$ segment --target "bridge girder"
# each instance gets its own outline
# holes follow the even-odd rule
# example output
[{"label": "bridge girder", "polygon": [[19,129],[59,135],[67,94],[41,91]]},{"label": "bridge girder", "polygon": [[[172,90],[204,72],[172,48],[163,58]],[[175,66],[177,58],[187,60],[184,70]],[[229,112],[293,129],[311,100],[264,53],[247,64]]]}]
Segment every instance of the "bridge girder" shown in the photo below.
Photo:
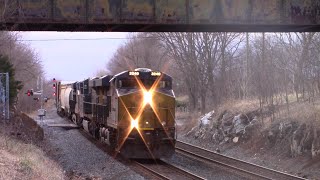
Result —
[{"label": "bridge girder", "polygon": [[204,31],[262,32],[297,31],[320,31],[320,0],[0,0],[0,30],[38,31],[121,31],[132,32],[143,31],[145,32],[164,31],[199,32]]}]

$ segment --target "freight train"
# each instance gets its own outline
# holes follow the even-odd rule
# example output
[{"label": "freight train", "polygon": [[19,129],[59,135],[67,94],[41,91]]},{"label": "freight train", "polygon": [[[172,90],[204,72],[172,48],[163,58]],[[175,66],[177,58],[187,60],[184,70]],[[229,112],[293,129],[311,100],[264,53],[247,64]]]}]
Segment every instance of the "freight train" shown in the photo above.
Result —
[{"label": "freight train", "polygon": [[56,106],[58,114],[69,117],[75,124],[81,127],[90,134],[108,145],[124,156],[129,158],[158,159],[164,157],[169,157],[173,155],[175,151],[176,134],[175,121],[175,96],[172,87],[172,77],[165,73],[151,70],[146,68],[139,68],[132,71],[125,71],[115,75],[108,75],[101,77],[85,79],[84,81],[68,83],[59,81],[55,82],[55,92]]}]

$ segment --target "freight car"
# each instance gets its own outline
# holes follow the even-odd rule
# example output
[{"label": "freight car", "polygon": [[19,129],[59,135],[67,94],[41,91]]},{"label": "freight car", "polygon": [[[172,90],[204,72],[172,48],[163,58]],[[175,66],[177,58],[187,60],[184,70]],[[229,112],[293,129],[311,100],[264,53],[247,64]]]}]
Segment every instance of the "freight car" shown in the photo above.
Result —
[{"label": "freight car", "polygon": [[69,117],[73,122],[88,132],[96,138],[107,144],[126,157],[131,158],[156,159],[164,157],[170,157],[174,153],[176,137],[175,118],[175,96],[172,87],[172,78],[167,74],[144,68],[139,68],[132,71],[125,71],[113,76],[108,75],[97,78],[92,78],[79,82],[70,83],[56,82],[56,104],[58,114]]}]

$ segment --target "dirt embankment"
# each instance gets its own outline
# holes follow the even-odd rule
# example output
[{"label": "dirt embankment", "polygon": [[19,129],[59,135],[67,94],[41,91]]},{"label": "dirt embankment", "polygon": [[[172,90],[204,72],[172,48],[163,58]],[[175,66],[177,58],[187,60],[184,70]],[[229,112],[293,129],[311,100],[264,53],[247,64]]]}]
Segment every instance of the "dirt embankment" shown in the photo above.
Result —
[{"label": "dirt embankment", "polygon": [[43,132],[42,128],[34,121],[26,115],[21,113],[15,113],[13,117],[7,122],[1,121],[0,124],[0,179],[64,179],[64,174],[62,168],[54,161],[48,157],[42,146]]},{"label": "dirt embankment", "polygon": [[318,103],[309,104],[308,102],[291,104],[289,111],[284,107],[266,107],[262,109],[257,108],[259,104],[251,103],[233,103],[232,106],[225,106],[219,109],[215,112],[213,111],[197,119],[197,120],[192,128],[180,127],[181,139],[204,147],[224,154],[282,171],[308,178],[315,179],[320,179],[320,174],[319,170],[320,164],[320,120],[318,115],[320,111],[320,99]]}]

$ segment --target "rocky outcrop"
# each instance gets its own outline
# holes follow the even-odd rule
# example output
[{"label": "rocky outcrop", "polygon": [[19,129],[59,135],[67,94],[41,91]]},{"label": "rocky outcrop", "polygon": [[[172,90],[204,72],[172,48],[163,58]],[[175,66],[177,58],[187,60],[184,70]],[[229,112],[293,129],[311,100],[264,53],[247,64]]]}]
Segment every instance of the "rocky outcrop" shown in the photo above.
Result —
[{"label": "rocky outcrop", "polygon": [[242,113],[235,114],[225,111],[218,115],[220,116],[216,116],[213,112],[208,113],[199,120],[199,125],[186,134],[188,135],[193,134],[196,139],[200,138],[201,139],[209,139],[216,144],[221,144],[230,142],[237,143],[240,141],[250,139],[259,126],[260,128],[259,123],[256,116],[254,116],[252,112],[249,116]]},{"label": "rocky outcrop", "polygon": [[312,143],[313,139],[313,127],[304,123],[298,127],[298,129],[293,132],[290,143],[291,153],[292,157],[295,157],[302,154],[304,152],[311,150]]},{"label": "rocky outcrop", "polygon": [[320,130],[318,129],[316,130],[314,130],[314,134],[313,139],[311,150],[312,157],[314,158],[320,155]]},{"label": "rocky outcrop", "polygon": [[252,121],[250,121],[250,123],[246,126],[245,127],[244,131],[245,131],[243,135],[242,134],[242,139],[245,140],[249,140],[255,135],[259,134],[261,128],[261,124],[258,120],[257,117],[254,117]]},{"label": "rocky outcrop", "polygon": [[308,154],[314,157],[320,156],[320,129],[316,126],[310,124],[302,123],[302,124],[296,121],[291,121],[275,122],[266,130],[262,131],[262,124],[259,118],[259,111],[254,111],[247,113],[240,113],[234,114],[228,111],[224,111],[220,114],[208,113],[199,120],[199,125],[193,128],[188,134],[193,136],[196,139],[205,139],[209,140],[214,144],[219,146],[228,143],[239,143],[246,142],[252,139],[259,138],[263,141],[260,145],[270,148],[276,148],[276,151],[280,153],[284,153],[292,157],[296,157],[303,154]]},{"label": "rocky outcrop", "polygon": [[[269,147],[277,146],[279,148],[280,146],[290,146],[290,157],[296,157],[303,154],[310,154],[314,157],[320,155],[320,131],[314,126],[310,124],[309,125],[304,123],[300,124],[297,122],[280,122],[282,123],[277,123],[272,126],[268,131],[264,132],[264,136],[268,139],[267,140]],[[282,149],[287,149],[284,147],[282,147]]]}]

